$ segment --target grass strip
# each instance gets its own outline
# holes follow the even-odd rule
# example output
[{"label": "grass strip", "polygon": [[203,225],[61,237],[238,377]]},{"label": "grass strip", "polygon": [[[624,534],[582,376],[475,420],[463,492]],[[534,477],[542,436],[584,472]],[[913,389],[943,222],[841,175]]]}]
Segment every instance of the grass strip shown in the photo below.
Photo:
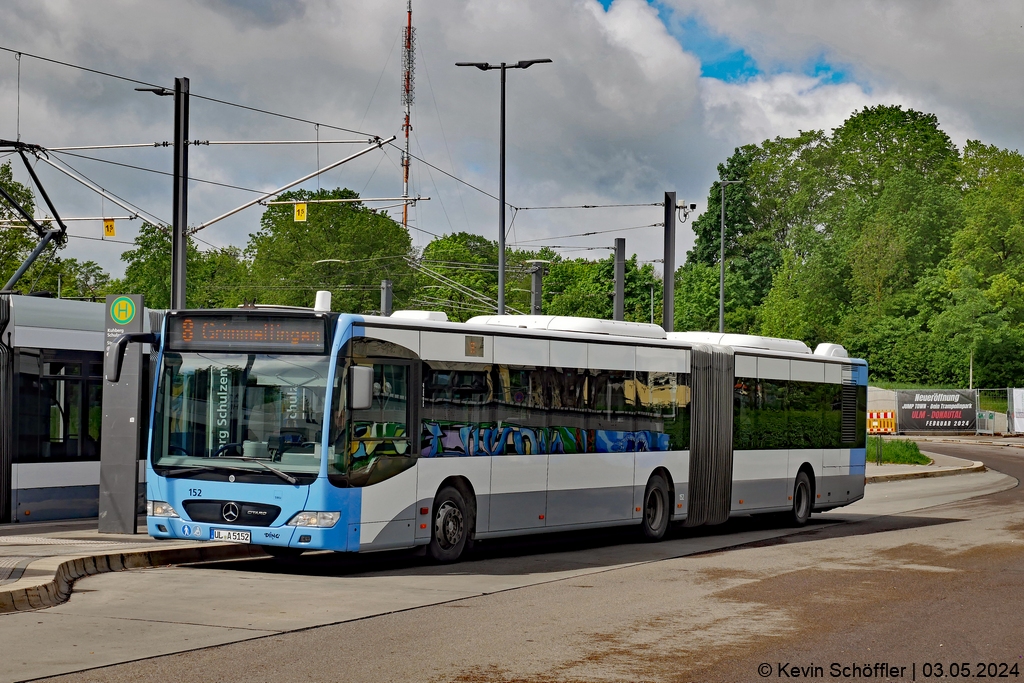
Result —
[{"label": "grass strip", "polygon": [[877,462],[879,444],[881,444],[882,457],[880,462],[890,464],[904,464],[927,465],[932,461],[921,452],[917,444],[913,441],[902,439],[889,440],[873,436],[868,438],[867,451],[867,462]]}]

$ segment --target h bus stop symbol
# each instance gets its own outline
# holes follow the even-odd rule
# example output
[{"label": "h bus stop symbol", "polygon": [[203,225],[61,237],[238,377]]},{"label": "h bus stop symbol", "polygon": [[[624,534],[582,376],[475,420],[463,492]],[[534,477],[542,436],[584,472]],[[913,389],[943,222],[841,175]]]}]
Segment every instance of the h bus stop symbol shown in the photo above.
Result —
[{"label": "h bus stop symbol", "polygon": [[120,296],[114,300],[110,306],[110,316],[113,321],[119,325],[128,325],[135,318],[136,307],[132,299],[126,296]]}]

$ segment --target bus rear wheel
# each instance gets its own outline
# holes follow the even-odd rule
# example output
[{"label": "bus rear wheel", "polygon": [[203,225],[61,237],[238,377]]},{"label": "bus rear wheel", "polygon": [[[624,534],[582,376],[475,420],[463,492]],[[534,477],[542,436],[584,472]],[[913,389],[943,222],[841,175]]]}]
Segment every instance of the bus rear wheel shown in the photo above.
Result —
[{"label": "bus rear wheel", "polygon": [[642,531],[645,538],[651,541],[659,541],[665,536],[669,522],[669,491],[667,482],[660,474],[651,475],[645,490],[642,512]]},{"label": "bus rear wheel", "polygon": [[454,487],[446,486],[437,495],[434,502],[433,526],[431,540],[427,548],[428,555],[437,562],[448,563],[458,561],[466,547],[471,527],[473,521],[468,513],[468,506],[461,492]]},{"label": "bus rear wheel", "polygon": [[810,479],[805,471],[800,471],[797,475],[794,486],[793,499],[793,507],[788,519],[792,525],[798,527],[806,525],[810,518],[813,504],[812,489]]}]

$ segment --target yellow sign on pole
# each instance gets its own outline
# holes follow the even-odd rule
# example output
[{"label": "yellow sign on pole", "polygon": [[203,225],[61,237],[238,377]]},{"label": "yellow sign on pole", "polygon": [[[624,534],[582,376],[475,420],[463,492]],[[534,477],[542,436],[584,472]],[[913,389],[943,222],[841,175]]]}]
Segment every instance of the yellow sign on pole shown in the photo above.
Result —
[{"label": "yellow sign on pole", "polygon": [[103,222],[104,237],[116,237],[115,224],[115,219],[104,219]]},{"label": "yellow sign on pole", "polygon": [[307,217],[307,204],[303,203],[299,203],[294,205],[294,221],[299,222],[305,222]]}]

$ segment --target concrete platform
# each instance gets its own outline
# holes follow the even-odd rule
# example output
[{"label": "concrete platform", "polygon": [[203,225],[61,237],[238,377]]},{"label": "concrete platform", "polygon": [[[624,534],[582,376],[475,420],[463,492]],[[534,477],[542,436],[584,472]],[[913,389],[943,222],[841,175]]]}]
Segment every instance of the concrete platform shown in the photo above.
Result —
[{"label": "concrete platform", "polygon": [[[76,580],[91,575],[125,570],[220,560],[266,557],[258,546],[188,541],[159,541],[146,535],[144,526],[138,535],[121,535],[101,534],[79,522],[65,524],[33,525],[17,524],[0,526],[0,614],[50,607],[67,601]],[[983,464],[935,453],[926,453],[934,462],[930,465],[876,465],[869,462],[866,469],[866,483],[874,483],[984,472]],[[33,534],[34,528],[48,530]]]},{"label": "concrete platform", "polygon": [[34,534],[24,525],[6,525],[0,532],[0,613],[34,610],[63,603],[70,595],[74,581],[85,576],[129,569],[225,559],[266,556],[257,546],[224,543],[170,542],[153,539],[145,534],[145,528],[140,535],[101,534],[95,530],[75,528]]}]

